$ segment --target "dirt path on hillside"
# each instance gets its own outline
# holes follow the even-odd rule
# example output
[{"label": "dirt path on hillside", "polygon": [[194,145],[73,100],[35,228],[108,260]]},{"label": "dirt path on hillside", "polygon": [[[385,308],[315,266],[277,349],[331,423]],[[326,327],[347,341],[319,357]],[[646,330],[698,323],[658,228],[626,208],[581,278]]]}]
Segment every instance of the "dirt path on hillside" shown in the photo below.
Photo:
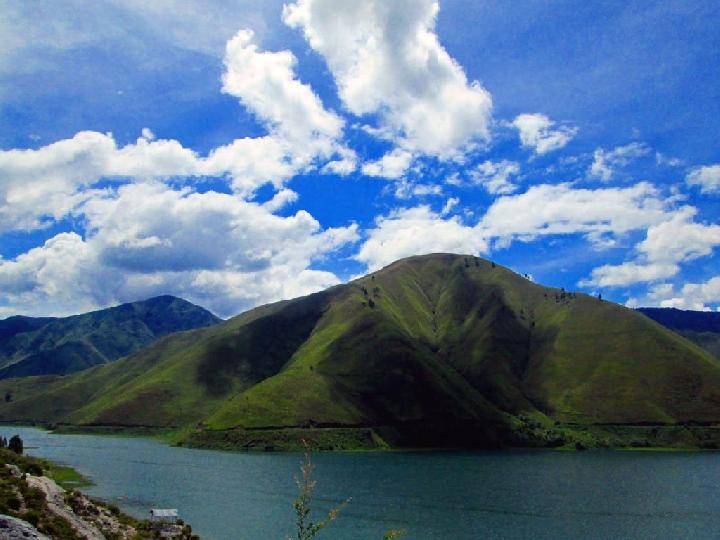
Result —
[{"label": "dirt path on hillside", "polygon": [[66,520],[71,524],[78,534],[87,540],[106,540],[104,535],[95,527],[80,519],[72,510],[65,501],[65,490],[58,485],[52,480],[46,477],[38,477],[28,475],[26,479],[28,485],[41,490],[46,496],[48,507],[50,511]]}]

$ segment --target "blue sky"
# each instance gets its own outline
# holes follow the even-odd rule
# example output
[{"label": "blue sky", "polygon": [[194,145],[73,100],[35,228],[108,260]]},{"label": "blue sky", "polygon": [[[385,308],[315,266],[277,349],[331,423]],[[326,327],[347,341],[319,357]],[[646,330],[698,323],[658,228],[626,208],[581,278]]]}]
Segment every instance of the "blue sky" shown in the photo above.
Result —
[{"label": "blue sky", "polygon": [[227,316],[262,303],[304,294],[344,281],[408,255],[440,251],[472,253],[498,261],[543,284],[591,293],[628,305],[656,305],[715,310],[720,306],[720,95],[720,2],[595,2],[370,0],[344,3],[341,11],[332,0],[189,2],[94,1],[8,2],[0,5],[0,29],[6,45],[0,53],[0,314],[63,315],[160,294],[177,294]]}]

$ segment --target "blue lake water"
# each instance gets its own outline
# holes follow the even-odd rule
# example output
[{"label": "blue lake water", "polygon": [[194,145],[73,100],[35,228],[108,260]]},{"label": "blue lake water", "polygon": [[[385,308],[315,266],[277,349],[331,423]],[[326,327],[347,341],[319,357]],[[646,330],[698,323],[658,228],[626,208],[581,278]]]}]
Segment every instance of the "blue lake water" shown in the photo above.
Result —
[{"label": "blue lake water", "polygon": [[[317,509],[324,509],[353,497],[338,519],[316,537],[330,540],[380,539],[388,528],[407,529],[407,539],[599,539],[720,538],[720,452],[593,452],[513,451],[467,453],[324,453],[314,455]],[[276,453],[248,454],[174,448],[152,440],[81,435],[56,435],[30,428],[0,428],[0,435],[20,434],[32,455],[49,458],[73,466],[96,483],[85,492],[115,503],[129,513],[145,518],[150,507],[178,508],[181,515],[204,538],[218,540],[284,539],[292,533],[293,514],[292,503],[297,491],[292,477],[298,472],[301,455]]]}]

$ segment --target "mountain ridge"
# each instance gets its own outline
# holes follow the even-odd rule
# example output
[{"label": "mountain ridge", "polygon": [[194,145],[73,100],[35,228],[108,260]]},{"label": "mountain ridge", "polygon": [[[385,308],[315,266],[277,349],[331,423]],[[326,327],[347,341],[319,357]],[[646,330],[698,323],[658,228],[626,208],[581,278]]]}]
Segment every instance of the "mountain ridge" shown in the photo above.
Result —
[{"label": "mountain ridge", "polygon": [[141,301],[128,303],[86,313],[60,318],[56,317],[36,318],[17,316],[0,321],[0,379],[32,375],[55,374],[62,375],[85,369],[94,365],[110,362],[134,352],[158,338],[176,331],[193,329],[221,321],[205,309],[173,296],[164,295]]},{"label": "mountain ridge", "polygon": [[[179,432],[178,441],[199,446],[261,448],[298,444],[299,437],[314,438],[318,447],[421,447],[583,444],[628,443],[627,436],[615,433],[586,431],[602,425],[673,425],[720,422],[720,362],[699,347],[634,310],[579,293],[543,287],[495,263],[471,256],[435,254],[403,259],[367,276],[308,296],[262,306],[214,326],[168,336],[122,360],[65,377],[46,377],[0,381],[0,395],[10,393],[11,401],[0,404],[0,420],[81,426],[149,427]],[[700,440],[673,433],[670,443],[697,446]],[[336,441],[331,428],[353,430],[348,442]]]}]

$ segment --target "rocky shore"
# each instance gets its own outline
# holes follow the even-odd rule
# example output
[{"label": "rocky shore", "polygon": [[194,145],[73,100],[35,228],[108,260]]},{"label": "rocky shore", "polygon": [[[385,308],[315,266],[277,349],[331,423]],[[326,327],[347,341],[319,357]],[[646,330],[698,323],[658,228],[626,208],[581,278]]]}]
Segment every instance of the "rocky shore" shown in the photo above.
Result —
[{"label": "rocky shore", "polygon": [[147,520],[139,520],[123,513],[116,507],[94,499],[74,489],[67,491],[53,479],[45,475],[48,470],[52,473],[54,465],[42,460],[16,454],[0,448],[0,539],[47,540],[139,540],[155,538],[162,532],[162,537],[174,540],[200,540],[185,523],[169,524],[158,530]]},{"label": "rocky shore", "polygon": [[50,540],[49,538],[41,533],[34,527],[30,524],[22,520],[5,515],[0,514],[0,537],[4,540]]}]

